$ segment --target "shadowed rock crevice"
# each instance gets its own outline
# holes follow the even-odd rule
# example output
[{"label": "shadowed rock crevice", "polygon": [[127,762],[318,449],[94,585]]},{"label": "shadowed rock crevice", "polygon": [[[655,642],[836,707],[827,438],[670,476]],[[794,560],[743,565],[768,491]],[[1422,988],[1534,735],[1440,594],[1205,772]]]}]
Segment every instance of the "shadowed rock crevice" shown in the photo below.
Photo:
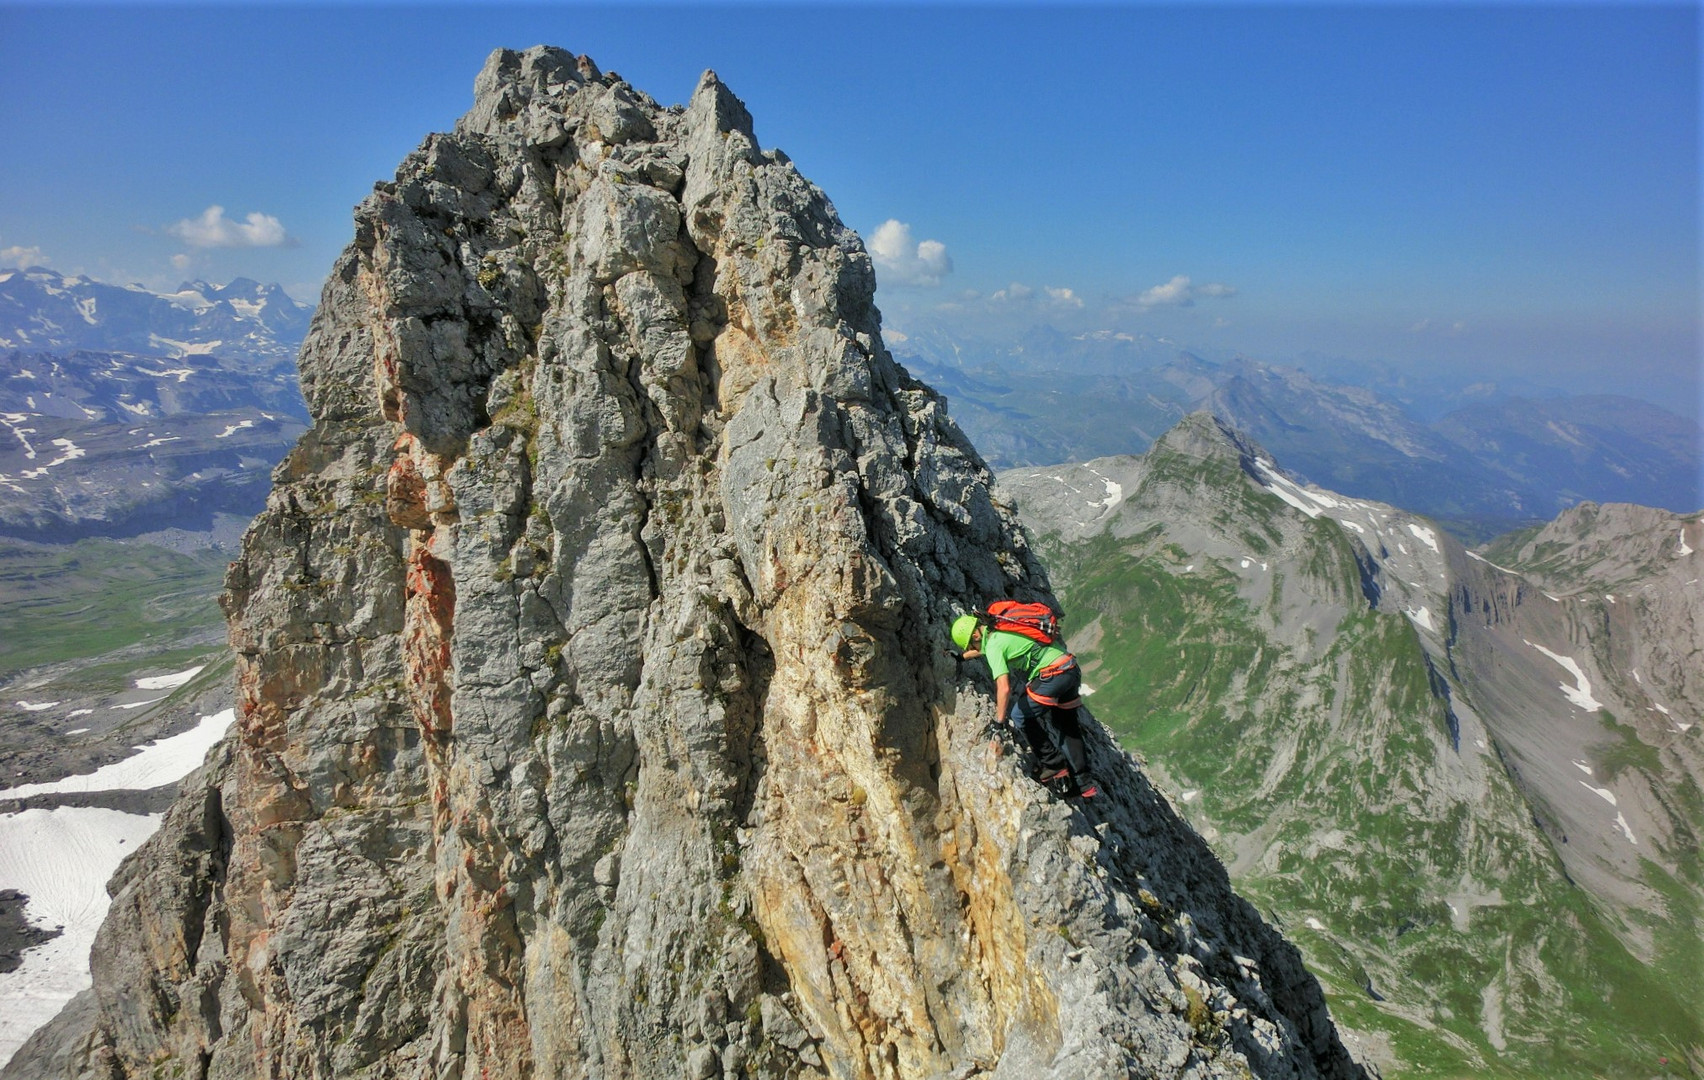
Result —
[{"label": "shadowed rock crevice", "polygon": [[[217,973],[218,1022],[105,998],[95,1026],[107,1075],[132,1076],[206,1052],[208,1076],[529,1077],[1358,1076],[1296,954],[1225,886],[1224,872],[1099,729],[1090,735],[1110,796],[1089,809],[1058,803],[980,736],[990,701],[957,686],[942,646],[950,617],[1001,595],[1048,596],[1046,572],[940,398],[897,366],[882,343],[869,255],[783,154],[759,149],[746,108],[709,72],[686,107],[664,108],[582,56],[539,49],[492,54],[456,132],[431,137],[358,210],[356,238],[330,279],[301,363],[316,425],[284,467],[229,579],[242,720],[227,763],[184,797],[218,790],[231,825],[222,932],[197,950]],[[173,993],[193,977],[179,964],[150,960],[130,982]],[[152,933],[140,919],[108,934],[109,951]],[[188,825],[169,822],[149,850],[180,846]],[[1143,913],[1136,881],[1150,882],[1165,919]],[[140,868],[126,889],[165,888]]]}]

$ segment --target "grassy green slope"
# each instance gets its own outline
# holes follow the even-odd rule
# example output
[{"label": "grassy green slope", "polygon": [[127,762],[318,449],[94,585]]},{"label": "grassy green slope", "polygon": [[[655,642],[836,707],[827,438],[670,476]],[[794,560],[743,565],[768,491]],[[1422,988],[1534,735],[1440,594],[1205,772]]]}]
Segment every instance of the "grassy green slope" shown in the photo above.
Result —
[{"label": "grassy green slope", "polygon": [[[1108,534],[1072,544],[1043,542],[1073,626],[1094,629],[1079,638],[1095,714],[1168,776],[1186,811],[1226,860],[1237,883],[1299,943],[1326,986],[1338,1018],[1359,1031],[1384,1033],[1402,1076],[1685,1076],[1685,1048],[1703,1041],[1674,980],[1630,956],[1564,875],[1518,793],[1494,759],[1456,748],[1438,681],[1407,618],[1371,611],[1360,601],[1356,560],[1344,530],[1324,519],[1305,521],[1248,484],[1226,462],[1177,457],[1157,464],[1125,512],[1154,520],[1123,540]],[[1271,587],[1255,596],[1231,566],[1173,541],[1205,530],[1244,550],[1271,555]],[[1186,511],[1194,530],[1171,528]]]},{"label": "grassy green slope", "polygon": [[0,540],[0,678],[27,668],[143,649],[154,662],[166,664],[203,655],[222,644],[224,619],[216,603],[228,555],[211,551],[188,555],[149,545],[87,539],[71,545],[42,545]]}]

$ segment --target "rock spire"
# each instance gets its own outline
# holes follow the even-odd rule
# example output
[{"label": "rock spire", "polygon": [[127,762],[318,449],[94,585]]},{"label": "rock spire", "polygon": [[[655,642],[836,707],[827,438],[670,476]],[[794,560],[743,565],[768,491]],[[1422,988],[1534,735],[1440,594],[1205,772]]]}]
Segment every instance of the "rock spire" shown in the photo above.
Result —
[{"label": "rock spire", "polygon": [[1003,595],[1047,597],[1047,575],[939,396],[898,367],[882,344],[871,259],[822,194],[778,152],[759,149],[746,108],[709,72],[686,107],[665,108],[584,57],[538,47],[492,54],[455,132],[430,136],[357,210],[355,239],[333,268],[300,363],[314,424],[286,461],[228,576],[225,602],[239,665],[239,730],[186,789],[155,840],[123,869],[95,957],[97,1004],[71,1070],[83,1076],[328,1077],[848,1078],[1357,1077],[1295,948],[1230,891],[1223,868],[1103,732],[1091,733],[1104,799],[1087,809],[1054,800],[986,736],[987,685],[942,652],[949,617]]}]

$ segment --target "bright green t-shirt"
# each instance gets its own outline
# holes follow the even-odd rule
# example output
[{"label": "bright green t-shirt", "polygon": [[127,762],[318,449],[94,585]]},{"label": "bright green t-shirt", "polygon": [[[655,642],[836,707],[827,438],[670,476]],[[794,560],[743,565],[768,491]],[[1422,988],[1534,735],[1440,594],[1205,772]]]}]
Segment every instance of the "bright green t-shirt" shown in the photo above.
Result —
[{"label": "bright green t-shirt", "polygon": [[[984,630],[982,650],[995,680],[1011,671],[1015,678],[1026,681],[1037,670],[1065,655],[1064,650],[1056,646],[1043,644],[1023,635],[1005,631]],[[1034,656],[1028,656],[1034,649]]]}]

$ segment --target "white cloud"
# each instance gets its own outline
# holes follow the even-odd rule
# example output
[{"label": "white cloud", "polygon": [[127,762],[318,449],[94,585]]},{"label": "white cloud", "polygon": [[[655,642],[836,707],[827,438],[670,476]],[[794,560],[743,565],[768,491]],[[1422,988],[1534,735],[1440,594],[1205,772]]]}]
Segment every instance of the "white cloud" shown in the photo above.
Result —
[{"label": "white cloud", "polygon": [[226,217],[223,207],[212,204],[198,218],[181,220],[165,230],[193,247],[208,248],[271,247],[285,245],[289,238],[281,222],[274,216],[251,211],[241,223]]},{"label": "white cloud", "polygon": [[1435,322],[1430,318],[1423,318],[1406,329],[1408,333],[1417,335],[1426,334],[1437,334],[1445,336],[1458,336],[1467,332],[1468,327],[1465,322],[1457,321],[1446,323]]},{"label": "white cloud", "polygon": [[1135,305],[1143,309],[1164,306],[1187,307],[1193,306],[1197,297],[1218,298],[1227,298],[1236,294],[1234,287],[1221,283],[1205,283],[1199,286],[1192,284],[1191,278],[1185,275],[1177,275],[1165,283],[1152,287],[1134,298]]},{"label": "white cloud", "polygon": [[1014,282],[988,296],[990,303],[1000,305],[1024,304],[1033,301],[1052,304],[1057,307],[1080,309],[1084,307],[1084,302],[1071,288],[1044,286],[1039,290],[1019,282]]},{"label": "white cloud", "polygon": [[910,226],[895,219],[889,219],[876,229],[869,239],[868,248],[880,275],[893,284],[905,285],[938,286],[944,276],[952,272],[953,264],[944,244],[932,239],[914,243]]},{"label": "white cloud", "polygon": [[170,260],[173,267],[181,271],[186,270],[193,264],[193,258],[187,254],[180,253],[172,256]]},{"label": "white cloud", "polygon": [[49,261],[40,247],[34,246],[28,247],[13,245],[0,250],[0,265],[14,266],[21,269],[46,265]]}]

